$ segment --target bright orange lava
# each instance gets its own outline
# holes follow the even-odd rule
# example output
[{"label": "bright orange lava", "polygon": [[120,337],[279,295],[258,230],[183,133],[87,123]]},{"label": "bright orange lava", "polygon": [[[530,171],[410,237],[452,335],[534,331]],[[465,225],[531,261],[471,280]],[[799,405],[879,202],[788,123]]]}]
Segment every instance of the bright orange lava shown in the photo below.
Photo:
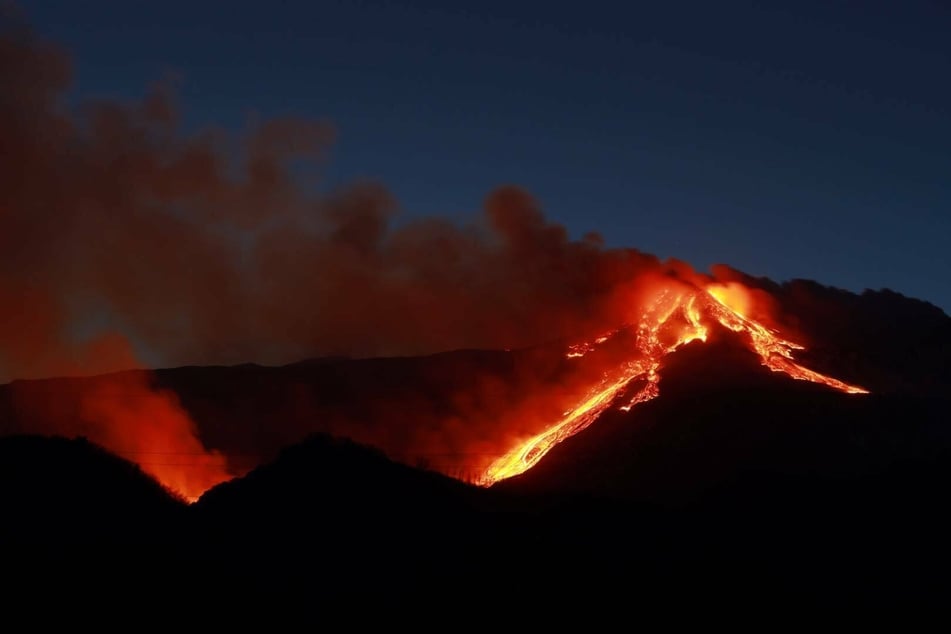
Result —
[{"label": "bright orange lava", "polygon": [[[601,381],[588,392],[580,403],[564,413],[563,417],[543,432],[525,440],[490,465],[476,482],[484,487],[522,473],[536,465],[546,453],[563,440],[588,427],[631,386],[643,382],[619,407],[626,411],[637,404],[651,400],[659,394],[660,366],[665,356],[690,341],[708,339],[708,328],[701,322],[704,316],[735,332],[745,332],[749,337],[751,349],[757,353],[766,367],[796,379],[819,383],[850,394],[869,393],[864,389],[826,376],[797,364],[793,359],[793,350],[802,350],[802,346],[782,338],[774,331],[748,317],[752,303],[751,295],[739,283],[713,284],[705,289],[667,287],[659,291],[641,316],[636,326],[635,355],[619,367],[605,373]],[[581,357],[614,335],[617,331],[597,338],[594,343],[583,343],[570,347],[567,356],[571,358]]]}]

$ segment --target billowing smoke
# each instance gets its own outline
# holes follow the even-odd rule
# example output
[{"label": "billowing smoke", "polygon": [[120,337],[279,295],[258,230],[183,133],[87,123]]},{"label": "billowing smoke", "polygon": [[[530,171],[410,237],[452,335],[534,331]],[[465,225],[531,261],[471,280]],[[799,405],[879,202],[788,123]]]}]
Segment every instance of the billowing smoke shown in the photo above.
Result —
[{"label": "billowing smoke", "polygon": [[[571,240],[565,228],[547,220],[530,194],[510,185],[487,194],[481,215],[467,225],[436,218],[396,223],[399,206],[383,186],[366,182],[328,190],[315,176],[334,134],[326,123],[289,120],[259,121],[240,134],[183,131],[172,90],[159,84],[135,102],[71,101],[69,56],[24,30],[11,28],[0,34],[0,175],[0,381],[67,374],[93,374],[135,366],[155,367],[186,364],[283,363],[323,355],[370,356],[417,354],[464,348],[517,348],[568,337],[584,337],[633,320],[639,293],[659,276],[695,277],[688,266],[627,249],[608,249],[597,234]],[[192,456],[204,452],[195,426],[172,393],[159,389],[147,375],[81,395],[75,418],[90,438],[126,455]],[[545,395],[520,405],[486,397],[458,398],[465,416],[444,417],[467,430],[442,430],[442,447],[471,447],[472,426],[487,403],[527,424],[540,407],[562,406]],[[164,482],[189,496],[228,476],[222,460],[209,452],[188,484],[179,475],[159,474]],[[64,431],[55,416],[38,416],[42,432]]]},{"label": "billowing smoke", "polygon": [[510,186],[488,194],[482,216],[463,227],[438,218],[394,224],[398,205],[381,185],[362,183],[319,194],[317,184],[300,178],[302,161],[319,160],[333,135],[326,124],[284,120],[260,122],[236,138],[212,131],[184,134],[171,93],[159,85],[137,103],[91,102],[68,106],[69,57],[23,33],[6,33],[0,43],[2,154],[0,158],[0,294],[5,309],[0,322],[0,377],[17,378],[109,369],[105,357],[85,353],[94,338],[118,332],[153,364],[278,362],[316,355],[386,355],[474,347],[504,348],[531,344],[616,323],[625,293],[641,271],[661,269],[656,258],[630,250],[605,249],[596,234],[572,241],[563,227],[547,221],[529,194]]}]

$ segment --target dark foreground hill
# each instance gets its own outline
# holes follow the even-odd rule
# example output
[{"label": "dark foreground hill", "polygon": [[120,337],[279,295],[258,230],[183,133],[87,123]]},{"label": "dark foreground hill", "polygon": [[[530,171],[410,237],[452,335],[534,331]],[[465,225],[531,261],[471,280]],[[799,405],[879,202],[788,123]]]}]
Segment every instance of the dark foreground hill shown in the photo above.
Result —
[{"label": "dark foreground hill", "polygon": [[[751,398],[743,367],[713,356],[720,367],[716,389],[691,391],[691,399],[658,401],[642,416],[608,417],[564,443],[529,473],[487,490],[442,475],[393,462],[377,450],[320,434],[281,452],[275,460],[234,481],[217,486],[190,507],[165,494],[133,467],[83,442],[29,437],[4,440],[5,460],[16,455],[16,481],[4,470],[5,518],[18,518],[16,539],[4,540],[5,571],[25,581],[20,593],[32,596],[110,596],[186,597],[208,609],[226,606],[232,615],[272,609],[303,611],[315,618],[356,602],[364,611],[394,605],[417,614],[429,614],[435,605],[458,614],[496,614],[507,609],[541,610],[540,618],[589,612],[699,618],[714,609],[743,615],[769,613],[776,622],[833,608],[859,619],[885,605],[918,610],[938,610],[948,592],[949,528],[946,493],[951,482],[943,404],[909,399],[858,400],[794,384],[785,390],[768,375],[754,375],[756,398]],[[663,396],[678,395],[676,371]]]},{"label": "dark foreground hill", "polygon": [[[245,476],[215,487],[191,507],[171,496],[130,463],[84,441],[19,435],[0,439],[0,504],[3,508],[2,559],[8,598],[58,601],[64,597],[146,596],[167,607],[186,605],[223,618],[257,611],[305,613],[316,620],[333,609],[364,615],[395,604],[420,616],[449,611],[457,620],[509,610],[544,620],[569,614],[662,615],[702,620],[713,609],[734,614],[765,613],[770,628],[798,615],[835,609],[859,621],[885,607],[900,607],[908,616],[942,609],[951,588],[951,515],[947,511],[951,472],[951,412],[941,369],[930,382],[890,381],[871,353],[837,350],[827,363],[854,367],[847,380],[877,379],[883,389],[864,396],[846,395],[770,372],[726,334],[703,346],[690,344],[669,357],[662,370],[661,396],[628,412],[609,411],[584,431],[562,443],[527,473],[485,490],[393,459],[378,450],[314,428],[309,404],[320,403],[324,412],[355,413],[372,426],[392,412],[394,437],[416,419],[392,406],[395,397],[429,401],[434,422],[473,375],[519,379],[525,358],[553,382],[560,375],[559,357],[547,351],[455,353],[415,359],[329,360],[281,367],[187,368],[157,372],[161,386],[175,389],[212,447],[234,435],[236,447],[261,447],[260,465]],[[30,383],[38,395],[64,394],[57,410],[69,414],[70,390],[86,379]],[[21,431],[9,389],[0,398],[8,431]],[[928,310],[929,336],[941,338],[947,323]],[[904,354],[910,367],[924,340]],[[900,346],[891,346],[882,360],[902,355]],[[876,318],[875,338],[888,321]],[[903,299],[875,298],[878,306]],[[285,415],[303,423],[283,425]]]},{"label": "dark foreground hill", "polygon": [[166,490],[137,466],[81,438],[69,439],[60,437],[12,436],[0,438],[0,506],[4,520],[0,525],[0,535],[6,544],[26,543],[55,545],[70,542],[136,542],[161,536],[182,514],[183,505],[180,499]]},{"label": "dark foreground hill", "polygon": [[327,592],[386,594],[395,587],[418,599],[450,588],[461,597],[494,596],[493,602],[533,594],[568,596],[582,605],[621,595],[641,607],[679,601],[695,604],[743,601],[765,606],[874,606],[880,602],[927,606],[944,601],[951,558],[946,492],[951,484],[951,436],[948,400],[907,395],[849,396],[770,372],[728,337],[707,345],[689,346],[666,366],[660,397],[627,413],[611,413],[555,449],[531,471],[486,490],[397,464],[353,444],[317,437],[281,455],[276,463],[209,492],[194,508],[202,526],[223,537],[218,547],[242,553],[241,546],[263,538],[274,545],[258,563],[282,579],[282,562],[313,562],[335,580]]}]

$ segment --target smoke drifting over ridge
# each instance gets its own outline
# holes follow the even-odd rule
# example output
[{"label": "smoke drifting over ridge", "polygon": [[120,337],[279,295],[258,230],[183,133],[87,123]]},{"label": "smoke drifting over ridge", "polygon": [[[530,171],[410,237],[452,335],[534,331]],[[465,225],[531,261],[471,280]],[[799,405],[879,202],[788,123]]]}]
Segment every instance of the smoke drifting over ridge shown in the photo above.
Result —
[{"label": "smoke drifting over ridge", "polygon": [[312,355],[385,355],[423,353],[465,347],[512,348],[621,323],[643,274],[668,272],[672,265],[631,249],[606,249],[596,234],[572,241],[564,228],[546,220],[532,196],[515,187],[503,187],[487,195],[482,216],[466,227],[435,218],[393,225],[398,205],[382,185],[362,182],[323,194],[296,176],[302,161],[318,162],[334,136],[326,123],[289,120],[263,121],[235,137],[219,131],[184,133],[170,89],[159,84],[134,104],[103,101],[67,105],[71,68],[67,54],[21,30],[5,29],[0,40],[0,130],[6,150],[0,156],[0,255],[0,380],[119,369],[130,355],[110,353],[113,348],[144,350],[161,365],[189,363],[285,362]]},{"label": "smoke drifting over ridge", "polygon": [[[465,226],[439,217],[396,223],[399,205],[382,185],[366,182],[324,191],[316,169],[334,138],[327,123],[283,119],[257,122],[240,134],[183,130],[171,87],[156,84],[139,101],[73,101],[68,55],[23,30],[0,31],[0,132],[5,144],[0,169],[5,178],[0,194],[0,380],[105,372],[137,366],[164,367],[188,364],[284,363],[324,355],[393,357],[471,348],[492,349],[489,355],[465,351],[413,366],[344,362],[306,376],[284,367],[286,385],[231,374],[213,404],[214,380],[195,390],[163,373],[144,371],[59,382],[15,382],[8,387],[10,418],[1,424],[16,431],[82,435],[135,462],[170,488],[190,499],[250,467],[244,456],[273,451],[313,431],[330,432],[371,444],[406,462],[435,464],[450,475],[479,473],[523,446],[532,460],[544,455],[533,442],[551,429],[577,432],[623,395],[629,406],[655,397],[661,358],[682,344],[707,336],[708,325],[748,333],[751,345],[775,338],[765,330],[798,331],[799,323],[780,318],[803,302],[776,285],[721,266],[704,276],[678,260],[663,261],[634,249],[608,249],[596,233],[574,241],[563,227],[547,220],[536,201],[519,187],[505,186],[487,194],[481,215]],[[777,348],[755,348],[765,365],[797,378],[850,386],[793,363],[790,337]],[[241,398],[240,380],[257,390],[258,400]],[[838,349],[826,348],[817,359],[839,358]],[[562,339],[562,350],[532,345]],[[834,319],[830,333],[851,321]],[[235,429],[238,410],[246,428]]]},{"label": "smoke drifting over ridge", "polygon": [[[0,28],[0,139],[0,172],[0,381],[188,364],[282,363],[323,355],[380,356],[419,354],[464,348],[518,348],[566,337],[586,337],[629,321],[658,277],[696,278],[689,266],[629,249],[607,249],[595,233],[573,241],[562,226],[549,222],[529,194],[510,185],[488,193],[480,216],[465,226],[434,217],[395,224],[398,204],[382,185],[364,182],[325,191],[300,175],[319,164],[334,135],[327,123],[283,119],[258,122],[237,136],[219,130],[183,131],[171,87],[156,84],[138,102],[82,101],[77,105],[69,93],[71,74],[69,55],[20,27]],[[77,384],[75,395],[46,394],[44,384],[11,384],[15,415],[6,425],[30,433],[81,435],[131,459],[172,490],[190,499],[248,467],[231,465],[221,443],[209,445],[177,394],[161,385],[148,371]],[[498,453],[513,435],[532,433],[592,380],[582,372],[555,385],[544,373],[519,378],[520,387],[539,386],[527,395],[469,379],[465,393],[447,395],[453,410],[420,426],[420,407],[406,411],[410,427],[341,421],[345,433],[408,456],[447,451]],[[312,431],[318,407],[307,407],[301,434]],[[334,417],[318,416],[324,426],[336,427]]]}]

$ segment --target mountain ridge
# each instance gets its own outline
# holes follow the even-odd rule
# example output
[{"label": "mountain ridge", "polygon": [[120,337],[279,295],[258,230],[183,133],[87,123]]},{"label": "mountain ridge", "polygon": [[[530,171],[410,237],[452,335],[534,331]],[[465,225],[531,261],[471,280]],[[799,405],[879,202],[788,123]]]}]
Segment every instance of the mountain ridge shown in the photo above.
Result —
[{"label": "mountain ridge", "polygon": [[[617,570],[627,571],[623,587],[645,602],[705,604],[742,596],[761,605],[826,604],[873,606],[882,600],[940,605],[951,558],[943,493],[951,483],[951,406],[940,375],[924,390],[898,388],[851,396],[772,372],[731,331],[714,330],[706,344],[694,340],[666,357],[660,368],[659,396],[626,412],[609,408],[589,427],[560,443],[531,470],[483,489],[451,477],[424,444],[402,455],[394,447],[436,438],[422,434],[452,411],[505,412],[505,397],[529,386],[555,385],[571,367],[560,345],[513,351],[456,351],[418,358],[335,359],[278,366],[191,366],[140,372],[174,395],[196,422],[205,447],[227,451],[231,467],[241,466],[242,450],[254,450],[232,480],[212,487],[191,506],[169,495],[130,462],[84,440],[33,435],[26,441],[16,407],[25,385],[56,414],[77,414],[69,392],[103,377],[40,380],[0,386],[0,465],[8,521],[7,562],[18,574],[37,575],[35,568],[66,570],[60,591],[97,569],[113,574],[116,589],[125,579],[158,588],[161,575],[172,575],[183,590],[200,594],[209,584],[240,597],[291,595],[305,588],[318,604],[359,597],[391,598],[420,604],[435,597],[468,607],[490,587],[498,601],[515,600],[519,587],[557,593],[580,584],[578,607],[595,605],[616,588]],[[332,425],[315,416],[336,403],[354,417]],[[61,457],[63,446],[90,459],[77,475]],[[142,490],[139,511],[115,491]],[[359,438],[360,423],[381,436],[382,446]],[[474,451],[461,444],[455,466],[464,465]],[[475,386],[475,397],[496,397],[487,405],[459,390]],[[92,475],[106,472],[116,481],[107,487]],[[863,349],[858,347],[849,362],[861,366]],[[422,403],[428,408],[413,411],[396,405]]]}]

